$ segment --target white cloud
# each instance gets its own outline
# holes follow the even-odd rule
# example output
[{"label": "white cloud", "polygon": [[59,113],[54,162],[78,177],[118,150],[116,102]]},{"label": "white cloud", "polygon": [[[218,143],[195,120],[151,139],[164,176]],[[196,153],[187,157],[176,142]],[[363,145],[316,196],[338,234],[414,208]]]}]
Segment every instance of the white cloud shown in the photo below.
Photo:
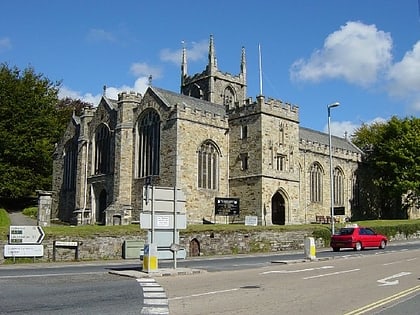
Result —
[{"label": "white cloud", "polygon": [[100,41],[112,42],[116,41],[116,39],[114,35],[110,32],[106,31],[102,29],[90,29],[87,35],[87,39],[90,41],[95,42],[102,42]]},{"label": "white cloud", "polygon": [[0,53],[11,49],[12,47],[12,46],[11,42],[9,38],[5,37],[6,38],[0,38]]},{"label": "white cloud", "polygon": [[[133,87],[125,85],[118,87],[111,87],[113,86],[106,87],[106,96],[111,99],[118,99],[118,94],[125,91],[134,91],[143,94],[147,90],[149,80],[148,77],[140,77],[135,80]],[[59,93],[59,98],[64,98],[69,97],[73,99],[79,99],[85,102],[93,104],[94,106],[98,105],[103,93],[94,95],[90,93],[84,93],[84,94],[79,91],[75,91],[65,86],[61,86]]]},{"label": "white cloud", "polygon": [[337,78],[341,78],[351,83],[365,87],[375,82],[380,72],[386,70],[390,65],[392,58],[391,50],[392,48],[392,39],[389,33],[378,30],[375,25],[367,25],[360,22],[347,22],[346,24],[326,38],[323,48],[315,51],[308,60],[300,59],[293,63],[290,70],[292,79],[296,81],[311,81],[316,82],[324,79]]},{"label": "white cloud", "polygon": [[152,78],[160,78],[161,76],[161,69],[157,67],[152,67],[145,63],[133,63],[130,68],[130,72],[136,76],[136,77],[153,75],[152,76]]},{"label": "white cloud", "polygon": [[388,88],[388,92],[390,96],[406,100],[410,103],[413,110],[416,111],[420,111],[420,70],[420,40],[413,47],[413,49],[405,54],[401,61],[394,64],[388,74],[389,83]]},{"label": "white cloud", "polygon": [[[349,121],[332,121],[330,124],[331,130],[331,134],[335,136],[341,137],[345,137],[346,135],[349,139],[359,127],[360,128],[362,124],[365,124],[370,125],[376,123],[383,123],[387,120],[381,117],[377,117],[367,122],[356,123]],[[328,133],[328,126],[327,123],[324,127],[323,132]]]},{"label": "white cloud", "polygon": [[[208,41],[204,40],[199,42],[192,42],[191,47],[187,47],[187,51],[186,53],[187,57],[187,61],[192,61],[203,60],[207,56],[208,52]],[[163,49],[160,53],[160,59],[163,61],[171,62],[179,66],[182,60],[182,48],[173,51],[169,49]]]}]

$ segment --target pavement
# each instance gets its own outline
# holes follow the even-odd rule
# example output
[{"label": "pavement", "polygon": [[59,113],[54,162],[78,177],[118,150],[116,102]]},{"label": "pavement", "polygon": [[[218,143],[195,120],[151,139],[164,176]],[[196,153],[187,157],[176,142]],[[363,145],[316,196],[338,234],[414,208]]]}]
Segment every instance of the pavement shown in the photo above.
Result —
[{"label": "pavement", "polygon": [[165,268],[153,270],[148,272],[140,270],[140,268],[137,270],[133,269],[119,270],[112,270],[108,272],[111,274],[139,279],[140,278],[150,278],[170,276],[178,276],[191,275],[205,273],[208,271],[200,269],[182,268]]},{"label": "pavement", "polygon": [[19,211],[14,211],[12,212],[8,212],[10,220],[11,220],[11,225],[16,226],[32,226],[37,225],[37,220],[29,217],[21,213],[23,212]]}]

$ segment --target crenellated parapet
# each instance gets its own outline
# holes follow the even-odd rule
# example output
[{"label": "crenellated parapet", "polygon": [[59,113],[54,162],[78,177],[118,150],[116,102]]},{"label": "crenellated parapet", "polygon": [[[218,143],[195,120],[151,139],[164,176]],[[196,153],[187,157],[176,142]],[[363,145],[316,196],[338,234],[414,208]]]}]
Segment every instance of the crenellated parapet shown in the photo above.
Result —
[{"label": "crenellated parapet", "polygon": [[228,116],[219,114],[214,112],[203,109],[190,107],[185,104],[181,103],[177,103],[173,106],[171,115],[172,117],[176,116],[177,119],[183,119],[193,121],[198,123],[212,125],[217,126],[222,128],[226,128],[228,123]]},{"label": "crenellated parapet", "polygon": [[140,102],[142,98],[142,94],[134,91],[124,91],[118,94],[118,102],[129,101],[131,101]]},{"label": "crenellated parapet", "polygon": [[263,113],[297,122],[299,121],[299,107],[295,105],[271,98],[265,100],[263,96],[258,96],[257,101],[253,101],[252,98],[247,98],[241,106],[238,102],[233,108],[228,110],[229,117],[232,119],[240,117],[254,114],[259,113]]},{"label": "crenellated parapet", "polygon": [[[327,156],[329,155],[329,146],[328,144],[315,141],[300,139],[299,144],[299,148],[305,152],[310,152]],[[361,157],[361,153],[356,150],[349,149],[348,145],[345,147],[338,144],[332,146],[332,156],[346,160],[358,161]],[[345,141],[344,139],[341,140]]]}]

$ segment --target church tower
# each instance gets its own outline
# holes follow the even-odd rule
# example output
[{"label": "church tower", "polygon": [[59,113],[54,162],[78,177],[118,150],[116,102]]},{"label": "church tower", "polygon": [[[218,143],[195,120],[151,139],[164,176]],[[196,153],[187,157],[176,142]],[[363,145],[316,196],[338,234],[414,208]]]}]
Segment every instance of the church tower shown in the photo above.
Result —
[{"label": "church tower", "polygon": [[216,104],[225,105],[227,109],[232,109],[237,104],[242,104],[246,98],[246,66],[245,49],[242,48],[240,67],[240,73],[235,76],[228,73],[223,73],[218,69],[213,37],[211,34],[209,43],[208,60],[208,64],[202,73],[189,76],[187,72],[187,52],[185,46],[183,47],[181,69],[181,94],[182,94],[209,101]]}]

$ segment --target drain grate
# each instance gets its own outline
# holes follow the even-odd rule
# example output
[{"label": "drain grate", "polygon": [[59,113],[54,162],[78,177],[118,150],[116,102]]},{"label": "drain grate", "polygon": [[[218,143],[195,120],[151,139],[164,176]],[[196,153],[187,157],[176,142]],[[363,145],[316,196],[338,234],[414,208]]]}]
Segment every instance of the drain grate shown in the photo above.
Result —
[{"label": "drain grate", "polygon": [[240,287],[240,289],[258,289],[261,287],[258,285],[248,285]]}]

